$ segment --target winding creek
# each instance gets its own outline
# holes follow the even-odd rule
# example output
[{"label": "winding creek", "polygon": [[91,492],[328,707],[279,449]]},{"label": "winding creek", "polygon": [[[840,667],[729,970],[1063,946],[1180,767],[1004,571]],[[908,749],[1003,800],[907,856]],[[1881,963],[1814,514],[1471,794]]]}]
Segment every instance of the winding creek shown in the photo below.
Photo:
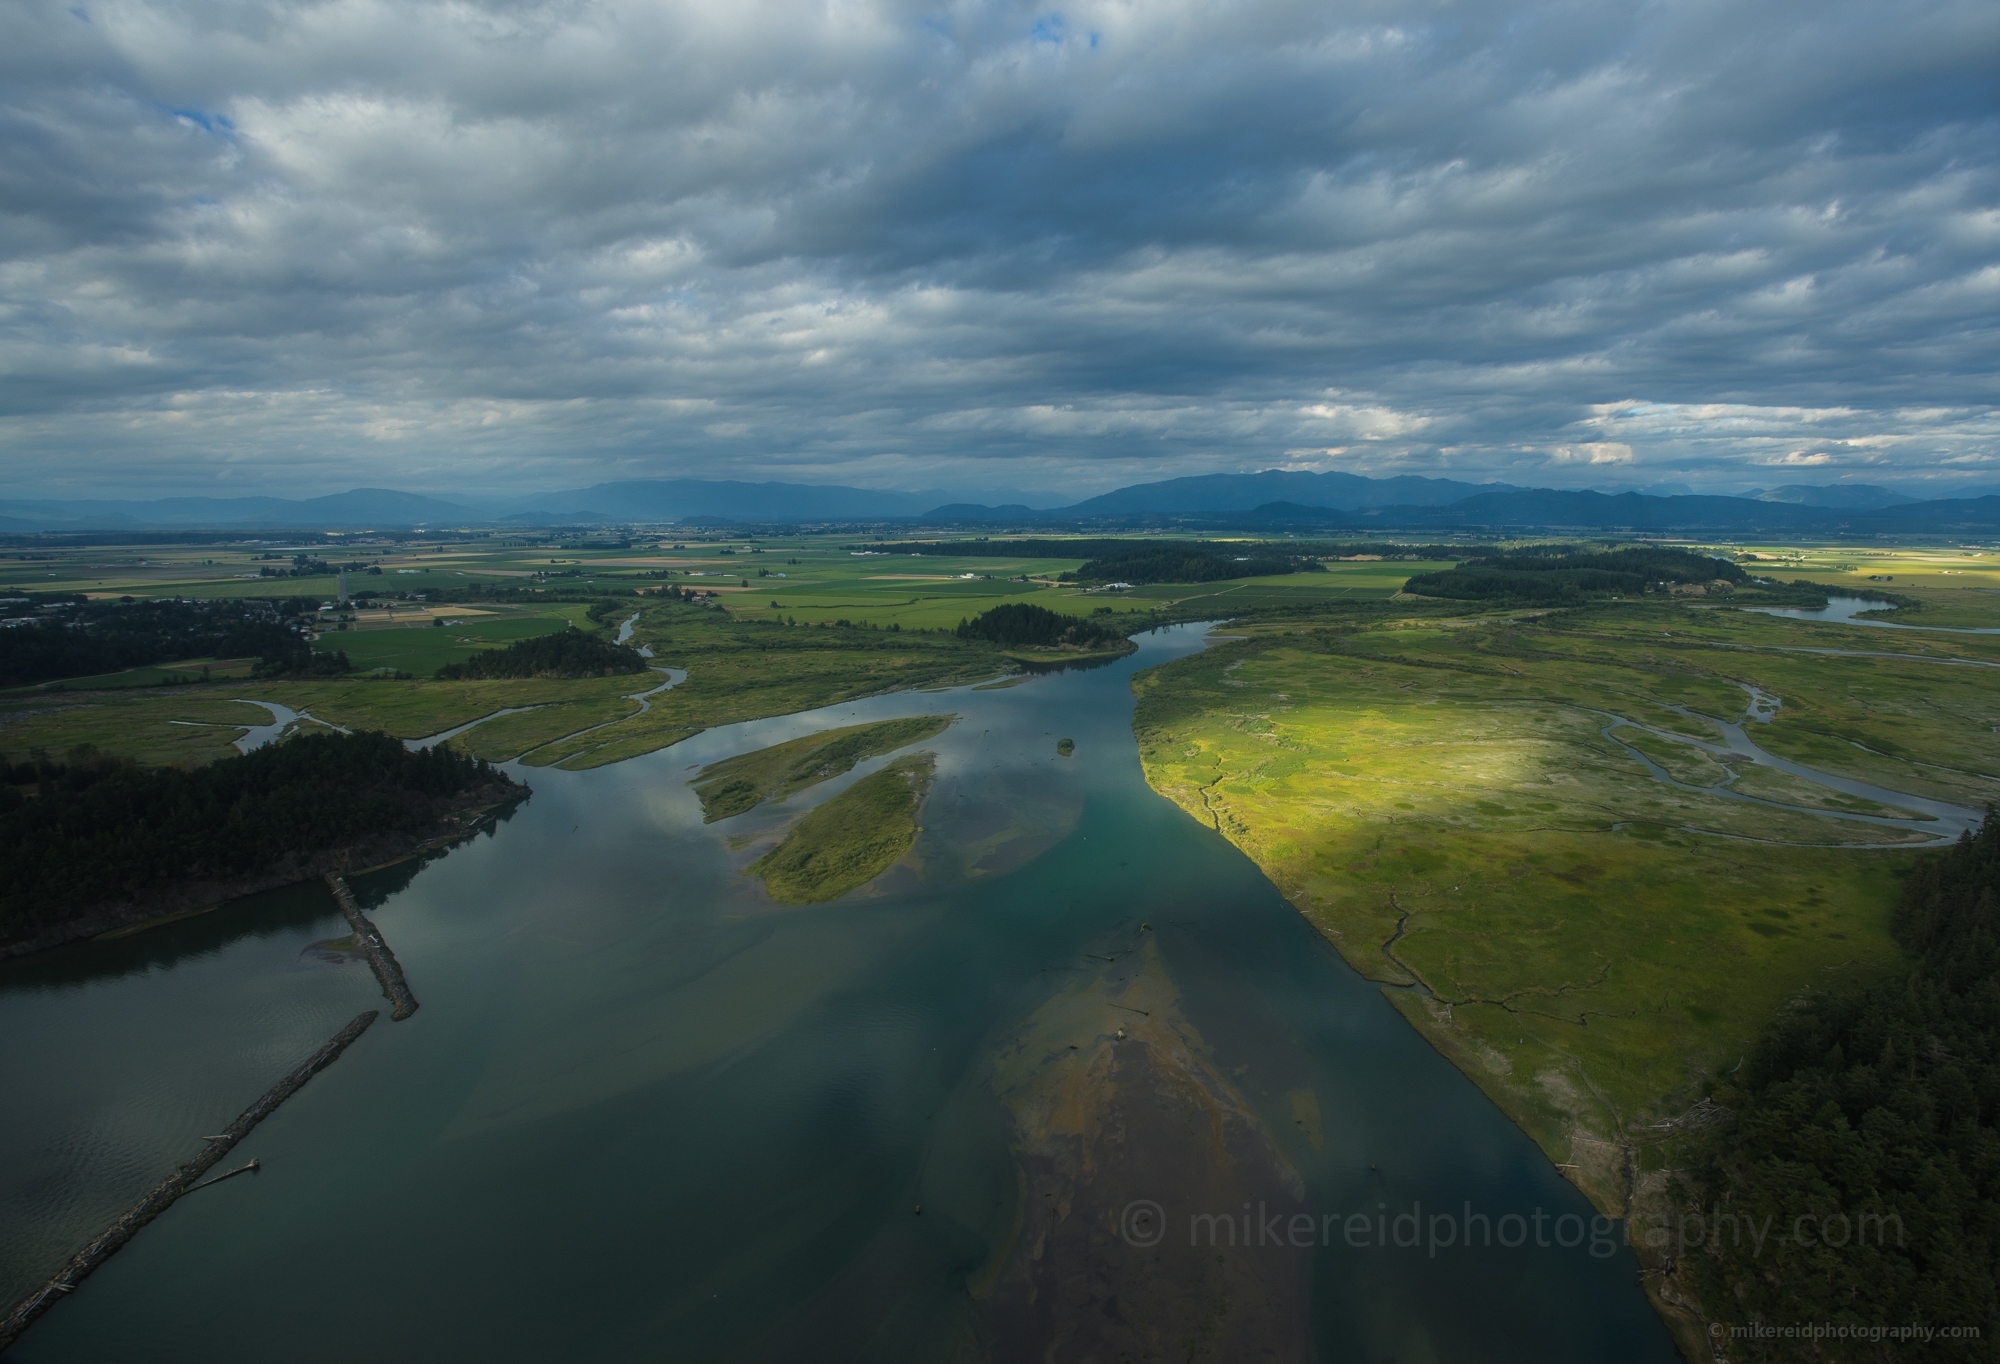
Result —
[{"label": "winding creek", "polygon": [[[656,754],[591,771],[530,770],[535,795],[493,832],[438,858],[351,879],[424,1005],[409,1021],[376,1025],[242,1144],[261,1169],[188,1196],[26,1335],[9,1359],[40,1361],[393,1358],[643,1360],[1021,1358],[1056,1333],[1080,1356],[1211,1343],[1214,1357],[1667,1362],[1676,1357],[1623,1248],[1590,1233],[1592,1209],[1527,1139],[1335,954],[1238,850],[1146,788],[1131,728],[1130,674],[1203,646],[1200,626],[1143,635],[1135,655],[998,689],[901,693],[710,731]],[[366,965],[322,946],[349,931],[327,890],[308,883],[116,941],[84,944],[0,965],[1,1092],[0,1289],[16,1297],[379,993]],[[706,826],[686,780],[706,763],[833,726],[921,713],[952,714],[914,854],[867,890],[832,904],[781,911],[740,871],[800,813],[892,760],[880,756],[784,805]],[[1189,1246],[1196,1215],[1224,1218],[1253,1245]],[[1464,1245],[1460,1214],[1495,1229],[1491,1245]]]},{"label": "winding creek", "polygon": [[[1719,721],[1678,706],[1668,708],[1696,722],[1715,726],[1724,741],[1718,744],[1643,725],[1605,712],[1595,712],[1610,720],[1599,732],[1645,768],[1651,778],[1682,790],[1694,791],[1755,805],[1895,829],[1906,834],[1916,829],[1932,835],[1926,843],[1901,842],[1851,845],[1862,847],[1932,847],[1953,844],[1963,832],[1978,830],[1985,812],[1972,807],[1901,793],[1815,769],[1769,753],[1748,737],[1746,724],[1772,722],[1782,704],[1780,699],[1750,685],[1737,683],[1748,694],[1749,704],[1740,721]],[[1749,795],[1729,789],[1737,775],[1733,772],[1716,784],[1704,787],[1681,782],[1646,754],[1617,738],[1617,730],[1633,729],[1720,758],[1739,757],[1844,795],[1912,812],[1926,822],[1916,826],[1910,819],[1790,804]]]}]

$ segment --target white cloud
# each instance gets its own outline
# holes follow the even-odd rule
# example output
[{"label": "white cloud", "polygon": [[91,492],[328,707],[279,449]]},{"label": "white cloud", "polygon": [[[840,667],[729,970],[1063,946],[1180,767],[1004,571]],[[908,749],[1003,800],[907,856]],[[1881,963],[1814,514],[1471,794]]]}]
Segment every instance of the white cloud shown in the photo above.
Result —
[{"label": "white cloud", "polygon": [[0,11],[0,433],[16,490],[193,485],[526,484],[679,473],[1102,486],[1147,476],[1280,465],[1584,482],[1597,470],[1748,484],[1786,465],[1912,483],[1943,472],[1988,477],[1994,453],[2000,203],[1990,72],[2000,61],[2000,10],[1973,0],[1934,0],[1897,10],[1838,0],[1807,26],[1776,4],[1441,7],[1429,0],[1346,7],[1257,0],[1231,8],[1091,0],[1059,12],[996,0],[527,5],[496,0],[110,0],[81,22],[62,4],[34,0]]}]

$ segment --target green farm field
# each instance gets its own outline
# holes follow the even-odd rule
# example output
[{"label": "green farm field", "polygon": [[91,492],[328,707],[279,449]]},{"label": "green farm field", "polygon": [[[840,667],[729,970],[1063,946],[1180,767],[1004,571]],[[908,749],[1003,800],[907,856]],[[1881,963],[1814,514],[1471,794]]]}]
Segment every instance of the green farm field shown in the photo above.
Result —
[{"label": "green farm field", "polygon": [[562,630],[572,623],[568,616],[554,611],[515,615],[473,615],[440,611],[423,613],[408,623],[357,622],[358,628],[324,631],[314,645],[322,651],[345,651],[356,670],[393,669],[429,679],[444,664],[463,662],[475,652]]},{"label": "green farm field", "polygon": [[1803,578],[1844,594],[1862,596],[1884,592],[1915,600],[1919,606],[1896,618],[1915,625],[1955,628],[1991,628],[2000,623],[2000,551],[1971,549],[1753,545],[1745,551],[1758,557],[1742,560],[1746,569],[1787,579]]},{"label": "green farm field", "polygon": [[[360,674],[330,680],[216,680],[206,685],[69,691],[38,687],[0,695],[0,753],[65,752],[82,743],[156,763],[204,762],[228,754],[244,726],[269,723],[269,712],[235,703],[270,700],[329,724],[414,738],[472,725],[452,742],[489,761],[521,759],[531,766],[593,767],[654,751],[717,725],[805,710],[887,690],[995,679],[1017,668],[997,647],[944,635],[851,626],[795,627],[741,620],[715,608],[633,598],[634,642],[653,648],[655,668],[685,670],[687,680],[640,703],[636,696],[666,682],[662,672],[568,681],[543,679],[463,681],[392,680]],[[453,630],[498,630],[499,625],[327,632],[319,646],[348,649],[352,660],[372,634],[392,645],[452,647]],[[562,628],[563,616],[508,622],[522,631]]]},{"label": "green farm field", "polygon": [[289,568],[294,550],[336,564],[365,565],[349,573],[352,594],[440,605],[469,601],[483,591],[511,588],[531,593],[620,592],[666,585],[714,593],[727,610],[746,619],[818,624],[839,621],[907,630],[949,630],[965,617],[1006,601],[1028,601],[1071,614],[1088,615],[1107,605],[1120,614],[1186,610],[1209,603],[1224,612],[1391,596],[1409,574],[1446,565],[1372,562],[1329,562],[1327,572],[1194,585],[1150,585],[1124,592],[1086,592],[1054,580],[1084,560],[1009,555],[941,557],[859,551],[850,536],[802,536],[699,540],[649,539],[615,547],[555,547],[503,537],[466,535],[441,543],[267,543],[189,548],[109,545],[0,555],[0,583],[20,592],[83,591],[96,600],[120,597],[210,599],[272,595],[335,600],[338,579],[331,573],[294,577],[259,577],[261,567]]}]

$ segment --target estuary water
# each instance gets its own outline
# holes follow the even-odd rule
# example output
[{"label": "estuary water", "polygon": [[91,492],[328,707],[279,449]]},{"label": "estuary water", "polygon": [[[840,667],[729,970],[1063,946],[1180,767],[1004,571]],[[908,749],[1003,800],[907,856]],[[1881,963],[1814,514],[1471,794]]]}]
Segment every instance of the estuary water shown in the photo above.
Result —
[{"label": "estuary water", "polygon": [[[1636,1261],[1538,1150],[1331,950],[1236,849],[1146,788],[1131,728],[1130,674],[1203,646],[1200,626],[1141,636],[1136,656],[1008,686],[904,693],[714,731],[647,757],[590,772],[527,771],[535,794],[488,837],[354,882],[423,1005],[408,1022],[381,1021],[239,1148],[263,1169],[188,1196],[28,1332],[10,1358],[39,1361],[968,1359],[1071,1358],[1144,1347],[1173,1357],[1394,1360],[1671,1361],[1675,1353],[1636,1284]],[[11,1303],[356,1012],[383,1004],[325,889],[311,884],[251,898],[171,926],[1,964],[0,1285]],[[703,764],[829,727],[918,713],[951,714],[914,854],[870,888],[828,905],[780,909],[742,871],[801,811],[889,761],[879,757],[780,806],[707,826],[686,783]]]}]

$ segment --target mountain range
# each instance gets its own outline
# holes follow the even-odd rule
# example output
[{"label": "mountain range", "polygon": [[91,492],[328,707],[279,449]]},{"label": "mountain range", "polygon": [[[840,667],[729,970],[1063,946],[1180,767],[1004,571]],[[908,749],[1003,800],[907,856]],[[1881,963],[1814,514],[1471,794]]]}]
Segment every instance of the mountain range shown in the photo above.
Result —
[{"label": "mountain range", "polygon": [[1346,473],[1269,470],[1257,473],[1200,475],[1136,484],[1062,506],[1036,508],[1025,493],[1001,505],[946,501],[937,493],[888,492],[833,485],[676,479],[613,482],[481,505],[389,489],[363,488],[313,499],[181,497],[152,500],[0,500],[0,532],[215,529],[227,531],[491,526],[548,527],[644,523],[798,523],[901,520],[930,525],[994,526],[1086,522],[1095,525],[1177,523],[1295,528],[1349,528],[1374,531],[1403,528],[1638,530],[1728,532],[1775,531],[1834,533],[1988,533],[2000,528],[2000,489],[1967,488],[1955,499],[1919,500],[1892,489],[1866,484],[1788,485],[1738,496],[1696,495],[1671,484],[1622,493],[1541,489],[1405,475],[1379,479]]},{"label": "mountain range", "polygon": [[[1861,484],[1841,484],[1821,486],[1792,484],[1768,490],[1754,489],[1742,495],[1756,500],[1834,509],[1859,510],[1874,510],[1917,502],[1921,500],[1877,485]],[[1960,499],[1982,495],[1991,490],[1979,489],[1961,493]]]},{"label": "mountain range", "polygon": [[1231,521],[1270,529],[1351,530],[1458,529],[1491,532],[1562,531],[1623,531],[1726,534],[1775,533],[1854,535],[1915,534],[1990,535],[2000,531],[2000,496],[1924,501],[1862,511],[1732,497],[1700,496],[1653,497],[1635,493],[1609,495],[1593,491],[1534,490],[1473,496],[1444,506],[1420,507],[1403,506],[1353,511],[1272,502]]}]

